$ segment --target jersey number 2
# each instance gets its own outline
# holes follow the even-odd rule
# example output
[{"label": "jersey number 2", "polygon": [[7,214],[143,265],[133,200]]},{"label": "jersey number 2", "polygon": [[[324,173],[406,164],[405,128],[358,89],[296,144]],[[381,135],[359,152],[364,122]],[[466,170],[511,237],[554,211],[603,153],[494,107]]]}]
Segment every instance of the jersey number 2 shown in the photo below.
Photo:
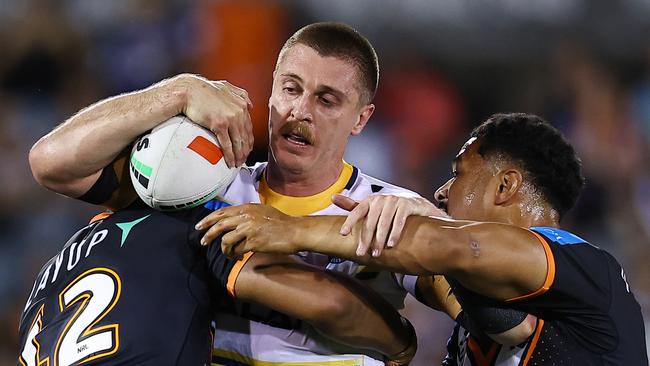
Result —
[{"label": "jersey number 2", "polygon": [[[59,311],[64,311],[77,303],[76,309],[58,336],[53,357],[53,366],[64,366],[75,365],[113,354],[119,349],[119,324],[112,324],[94,328],[113,308],[119,300],[121,292],[121,280],[115,272],[106,268],[94,268],[83,273],[67,285],[59,295]],[[28,338],[22,352],[19,360],[23,365],[30,366],[50,365],[49,356],[40,360],[39,351],[40,346],[35,337],[41,329],[42,321],[43,307],[41,307],[30,329]]]}]

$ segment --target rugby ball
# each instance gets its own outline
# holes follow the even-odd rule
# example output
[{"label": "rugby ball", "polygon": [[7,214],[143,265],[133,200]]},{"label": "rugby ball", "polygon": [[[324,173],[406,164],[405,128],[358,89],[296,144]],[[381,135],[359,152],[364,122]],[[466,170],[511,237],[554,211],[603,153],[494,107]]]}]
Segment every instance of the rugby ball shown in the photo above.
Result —
[{"label": "rugby ball", "polygon": [[141,199],[152,208],[165,211],[173,211],[198,206],[218,195],[223,194],[238,172],[239,168],[227,168],[217,137],[208,130],[193,122],[184,116],[176,116],[157,126],[149,133],[142,136],[134,143],[130,157],[130,175],[133,186]]}]

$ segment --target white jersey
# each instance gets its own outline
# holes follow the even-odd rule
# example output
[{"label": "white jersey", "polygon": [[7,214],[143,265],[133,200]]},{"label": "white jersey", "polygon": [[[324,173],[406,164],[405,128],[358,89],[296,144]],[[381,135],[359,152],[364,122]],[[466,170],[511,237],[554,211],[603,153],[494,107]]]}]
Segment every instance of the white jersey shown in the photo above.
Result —
[{"label": "white jersey", "polygon": [[[213,365],[299,365],[383,365],[382,356],[377,354],[370,357],[362,354],[366,352],[336,343],[323,337],[308,325],[263,307],[239,302],[235,300],[234,311],[220,312],[215,317],[216,330],[213,352]],[[259,163],[253,167],[242,169],[222,197],[229,204],[266,203],[289,215],[346,215],[346,211],[331,203],[332,194],[340,193],[358,201],[374,194],[386,194],[406,196],[419,196],[413,192],[368,176],[346,163],[339,179],[330,188],[319,194],[307,197],[287,197],[271,191],[266,184],[263,175],[267,163]],[[403,309],[406,292],[402,284],[404,276],[375,271],[351,261],[316,253],[298,253],[302,260],[308,263],[354,276],[380,293],[397,309]]]}]

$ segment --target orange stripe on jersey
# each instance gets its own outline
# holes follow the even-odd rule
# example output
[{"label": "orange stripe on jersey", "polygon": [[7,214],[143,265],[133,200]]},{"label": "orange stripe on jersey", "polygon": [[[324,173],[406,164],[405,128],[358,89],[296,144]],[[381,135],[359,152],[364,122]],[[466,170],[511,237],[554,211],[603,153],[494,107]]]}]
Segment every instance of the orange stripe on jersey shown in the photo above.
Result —
[{"label": "orange stripe on jersey", "polygon": [[112,212],[106,211],[96,215],[91,219],[89,223],[93,223],[97,221],[102,220],[112,215]]},{"label": "orange stripe on jersey", "polygon": [[476,366],[491,366],[495,360],[497,355],[500,348],[500,345],[495,342],[492,343],[488,352],[484,354],[475,339],[469,336],[467,343],[473,357]]},{"label": "orange stripe on jersey", "polygon": [[546,257],[547,263],[547,272],[545,280],[540,288],[535,291],[531,293],[506,300],[506,302],[510,302],[519,301],[527,299],[541,295],[548,291],[554,281],[555,275],[555,266],[554,257],[551,249],[549,245],[545,239],[536,232],[530,231],[531,233],[535,235],[542,245],[544,249]]},{"label": "orange stripe on jersey", "polygon": [[525,355],[523,363],[520,365],[525,366],[528,364],[528,363],[536,347],[539,340],[544,323],[544,320],[540,319],[538,319],[538,321],[534,335],[529,345]]},{"label": "orange stripe on jersey", "polygon": [[227,283],[227,291],[234,299],[235,295],[235,284],[239,274],[244,266],[254,253],[252,252],[248,252],[243,255],[243,258],[235,263],[228,276]]},{"label": "orange stripe on jersey", "polygon": [[202,136],[197,136],[187,147],[194,151],[205,159],[213,165],[217,164],[217,163],[223,156],[222,150],[215,144]]}]

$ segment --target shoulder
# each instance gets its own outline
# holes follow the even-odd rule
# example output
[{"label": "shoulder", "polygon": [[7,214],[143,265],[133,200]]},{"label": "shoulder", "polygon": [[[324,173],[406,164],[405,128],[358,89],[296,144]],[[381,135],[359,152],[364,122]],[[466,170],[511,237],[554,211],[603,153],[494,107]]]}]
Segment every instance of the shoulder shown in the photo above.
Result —
[{"label": "shoulder", "polygon": [[419,197],[420,195],[410,190],[384,181],[361,172],[358,168],[354,167],[354,172],[346,188],[349,192],[350,197],[354,199],[361,199],[371,195],[392,195],[408,197]]},{"label": "shoulder", "polygon": [[537,227],[531,227],[530,230],[543,237],[546,242],[561,245],[589,244],[586,240],[566,230],[558,228],[550,227],[544,227],[541,226]]},{"label": "shoulder", "polygon": [[[578,261],[574,264],[593,265],[607,259],[607,253],[603,250],[593,245],[589,242],[581,237],[573,233],[563,229],[551,227],[531,227],[529,230],[535,234],[545,247],[547,251],[547,255],[551,255],[551,257],[571,257]],[[554,258],[556,262],[559,258]]]}]

